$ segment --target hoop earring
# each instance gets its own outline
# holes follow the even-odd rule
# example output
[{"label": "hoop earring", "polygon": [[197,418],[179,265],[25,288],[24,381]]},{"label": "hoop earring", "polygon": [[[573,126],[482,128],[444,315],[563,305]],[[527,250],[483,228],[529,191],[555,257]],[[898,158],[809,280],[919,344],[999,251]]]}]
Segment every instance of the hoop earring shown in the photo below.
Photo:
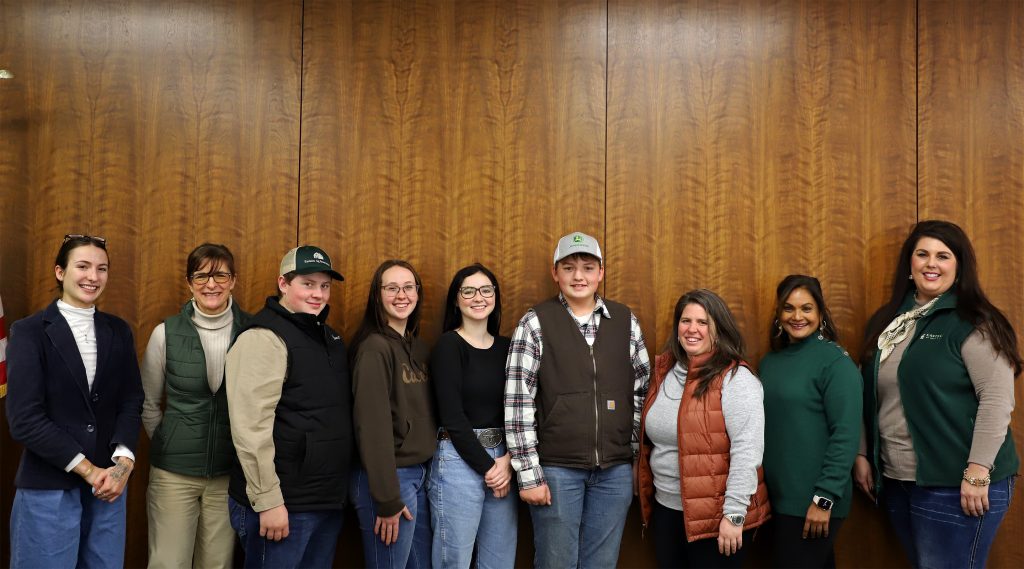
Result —
[{"label": "hoop earring", "polygon": [[783,329],[778,320],[779,319],[775,319],[774,324],[777,329],[777,333],[773,336],[777,337],[781,337],[783,333]]}]

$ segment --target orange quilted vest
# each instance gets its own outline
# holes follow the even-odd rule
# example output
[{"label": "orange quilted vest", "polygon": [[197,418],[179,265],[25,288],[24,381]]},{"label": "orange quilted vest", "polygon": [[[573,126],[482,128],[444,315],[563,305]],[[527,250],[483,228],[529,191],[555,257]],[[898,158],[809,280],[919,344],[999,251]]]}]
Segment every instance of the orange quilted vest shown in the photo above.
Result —
[{"label": "orange quilted vest", "polygon": [[[724,373],[711,383],[703,398],[699,400],[692,396],[698,382],[686,382],[679,409],[678,426],[680,480],[686,536],[689,542],[718,536],[725,498],[725,493],[730,461],[730,443],[722,411],[721,396]],[[653,445],[642,436],[638,473],[639,494],[644,525],[649,522],[654,498],[653,476],[649,462]],[[758,467],[758,486],[748,507],[744,530],[755,528],[770,518],[770,508],[762,468]],[[675,364],[674,356],[667,353],[656,356],[655,368],[641,418],[641,433],[644,433],[646,416],[668,373]],[[738,364],[749,367],[744,361]]]}]

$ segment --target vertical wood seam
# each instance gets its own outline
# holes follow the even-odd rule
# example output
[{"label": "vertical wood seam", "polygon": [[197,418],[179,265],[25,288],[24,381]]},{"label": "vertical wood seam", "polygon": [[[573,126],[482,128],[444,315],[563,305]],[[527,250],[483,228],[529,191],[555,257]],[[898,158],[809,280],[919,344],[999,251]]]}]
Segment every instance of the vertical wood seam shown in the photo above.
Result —
[{"label": "vertical wood seam", "polygon": [[302,156],[303,140],[302,136],[303,122],[304,80],[306,72],[304,55],[305,39],[305,0],[301,0],[300,29],[300,69],[299,92],[298,139],[296,210],[295,246],[300,246],[301,217],[302,175]]}]

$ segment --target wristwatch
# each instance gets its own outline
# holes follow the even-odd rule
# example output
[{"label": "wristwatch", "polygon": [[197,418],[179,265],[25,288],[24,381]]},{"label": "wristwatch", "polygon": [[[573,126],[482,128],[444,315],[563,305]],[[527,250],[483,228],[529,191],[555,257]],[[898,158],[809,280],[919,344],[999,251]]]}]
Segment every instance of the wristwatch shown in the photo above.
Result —
[{"label": "wristwatch", "polygon": [[745,519],[745,515],[737,514],[729,514],[722,516],[735,526],[740,527],[744,525]]},{"label": "wristwatch", "polygon": [[812,501],[814,505],[821,509],[826,511],[830,511],[834,504],[833,500],[820,496],[814,494]]}]

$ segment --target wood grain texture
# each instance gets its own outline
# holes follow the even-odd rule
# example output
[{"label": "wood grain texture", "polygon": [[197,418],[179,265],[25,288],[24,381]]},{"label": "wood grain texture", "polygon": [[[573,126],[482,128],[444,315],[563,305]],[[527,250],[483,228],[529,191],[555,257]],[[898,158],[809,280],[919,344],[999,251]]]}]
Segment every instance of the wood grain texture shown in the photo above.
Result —
[{"label": "wood grain texture", "polygon": [[[919,47],[920,219],[947,219],[960,225],[971,239],[977,254],[981,282],[990,300],[1006,314],[1020,338],[1024,328],[1024,265],[1020,253],[1024,245],[1024,105],[1024,4],[1013,1],[990,1],[967,4],[954,1],[921,0],[920,5],[920,42]],[[1024,567],[1024,509],[1017,493],[990,552],[989,567]],[[1020,455],[1024,418],[1018,410],[1011,423]],[[1018,377],[1015,400],[1021,401],[1023,391]]]},{"label": "wood grain texture", "polygon": [[368,282],[380,260],[405,257],[416,266],[424,282],[422,335],[429,340],[438,334],[444,297],[452,274],[460,267],[479,260],[497,273],[503,293],[504,329],[509,334],[524,309],[553,292],[549,279],[550,255],[558,236],[577,228],[600,235],[603,212],[604,52],[603,3],[599,2],[308,2],[304,78],[301,240],[323,244],[338,260],[346,279],[333,301],[346,315],[338,325],[349,336],[355,329],[366,303]]},{"label": "wood grain texture", "polygon": [[[2,300],[6,333],[13,322],[27,315],[28,270],[30,221],[28,216],[29,204],[28,195],[25,190],[28,186],[28,110],[24,74],[27,69],[18,63],[24,61],[24,10],[19,2],[0,0],[0,69],[6,69],[14,75],[14,79],[0,79],[0,302]],[[20,447],[13,441],[7,428],[6,406],[0,403],[0,566],[9,567],[10,514],[14,497],[13,481],[16,474]]]},{"label": "wood grain texture", "polygon": [[[0,68],[12,68],[16,79],[0,82],[0,286],[9,323],[43,307],[54,297],[52,258],[64,232],[95,233],[109,238],[113,272],[100,307],[129,320],[141,351],[153,327],[188,298],[182,277],[186,253],[202,240],[226,243],[240,263],[236,300],[252,311],[272,292],[281,254],[308,241],[326,248],[346,278],[334,291],[331,321],[350,338],[363,312],[371,272],[386,257],[408,258],[425,279],[423,338],[437,337],[448,280],[457,268],[478,260],[498,273],[504,298],[504,332],[509,334],[526,308],[556,291],[549,276],[551,250],[560,234],[582,229],[602,240],[608,268],[604,293],[635,308],[653,354],[672,336],[671,309],[681,292],[704,285],[730,302],[749,344],[752,364],[765,352],[775,284],[786,274],[800,271],[820,277],[846,347],[856,352],[867,316],[884,300],[899,244],[916,218],[943,217],[961,223],[975,241],[986,290],[1019,330],[1024,329],[1019,230],[1024,217],[1024,7],[1018,2],[756,0],[608,0],[312,0],[151,2],[102,0],[86,3],[0,0]],[[837,546],[839,566],[893,566],[904,562],[881,514],[859,496]],[[129,495],[128,566],[146,562],[145,490],[149,444],[144,439]],[[1024,508],[1017,499],[994,545],[990,567],[1023,565]],[[6,563],[13,474],[20,452],[1,427],[0,565]],[[651,546],[632,511],[623,538],[620,566],[654,566]],[[361,560],[356,520],[348,516],[336,560],[341,567]],[[518,565],[530,566],[532,543],[528,509],[521,508]],[[765,562],[764,540],[753,545],[752,564]]]},{"label": "wood grain texture", "polygon": [[[609,20],[608,250],[615,265],[608,276],[608,294],[633,304],[643,322],[649,346],[658,352],[675,335],[671,315],[678,296],[699,286],[716,291],[729,303],[745,335],[752,364],[767,350],[776,284],[787,274],[802,273],[819,277],[846,347],[857,351],[865,320],[877,306],[890,278],[891,259],[877,254],[898,245],[901,234],[915,220],[914,5],[876,2],[622,2],[611,2]],[[840,564],[881,566],[890,563],[894,541],[885,537],[880,514],[859,507],[839,543]],[[882,545],[870,560],[852,544],[866,540]],[[755,560],[766,553],[756,546]]]},{"label": "wood grain texture", "polygon": [[[184,279],[186,254],[201,241],[227,243],[236,254],[241,282],[266,283],[264,288],[239,287],[235,293],[244,308],[257,308],[273,286],[281,253],[293,244],[297,221],[301,1],[282,0],[273,2],[182,2],[157,5],[145,2],[97,2],[70,6],[54,2],[32,2],[19,7],[23,17],[6,28],[24,32],[18,77],[25,107],[17,129],[23,161],[9,160],[15,149],[3,153],[3,163],[21,166],[3,173],[16,179],[11,193],[25,211],[23,239],[12,239],[24,253],[8,263],[6,239],[4,266],[23,264],[24,314],[43,308],[54,296],[52,258],[65,232],[106,236],[112,271],[100,307],[127,320],[133,328],[140,354],[154,326],[176,311],[189,296]],[[148,441],[143,437],[137,455],[140,465],[129,486],[126,564],[141,567],[146,561],[145,487],[148,476]],[[5,233],[19,226],[4,222]]]},{"label": "wood grain texture", "polygon": [[[332,294],[332,323],[351,338],[365,307],[371,275],[384,258],[405,258],[417,268],[423,280],[421,336],[429,342],[439,334],[445,293],[455,270],[478,260],[498,276],[503,299],[503,332],[509,335],[526,308],[555,292],[549,276],[553,246],[561,235],[578,228],[603,238],[605,19],[603,2],[496,1],[484,2],[332,2],[306,1],[304,45],[300,241],[320,244],[334,257],[346,279]],[[532,554],[528,513],[522,509],[519,563],[529,565]],[[351,562],[360,542],[344,535],[337,562]]]}]

